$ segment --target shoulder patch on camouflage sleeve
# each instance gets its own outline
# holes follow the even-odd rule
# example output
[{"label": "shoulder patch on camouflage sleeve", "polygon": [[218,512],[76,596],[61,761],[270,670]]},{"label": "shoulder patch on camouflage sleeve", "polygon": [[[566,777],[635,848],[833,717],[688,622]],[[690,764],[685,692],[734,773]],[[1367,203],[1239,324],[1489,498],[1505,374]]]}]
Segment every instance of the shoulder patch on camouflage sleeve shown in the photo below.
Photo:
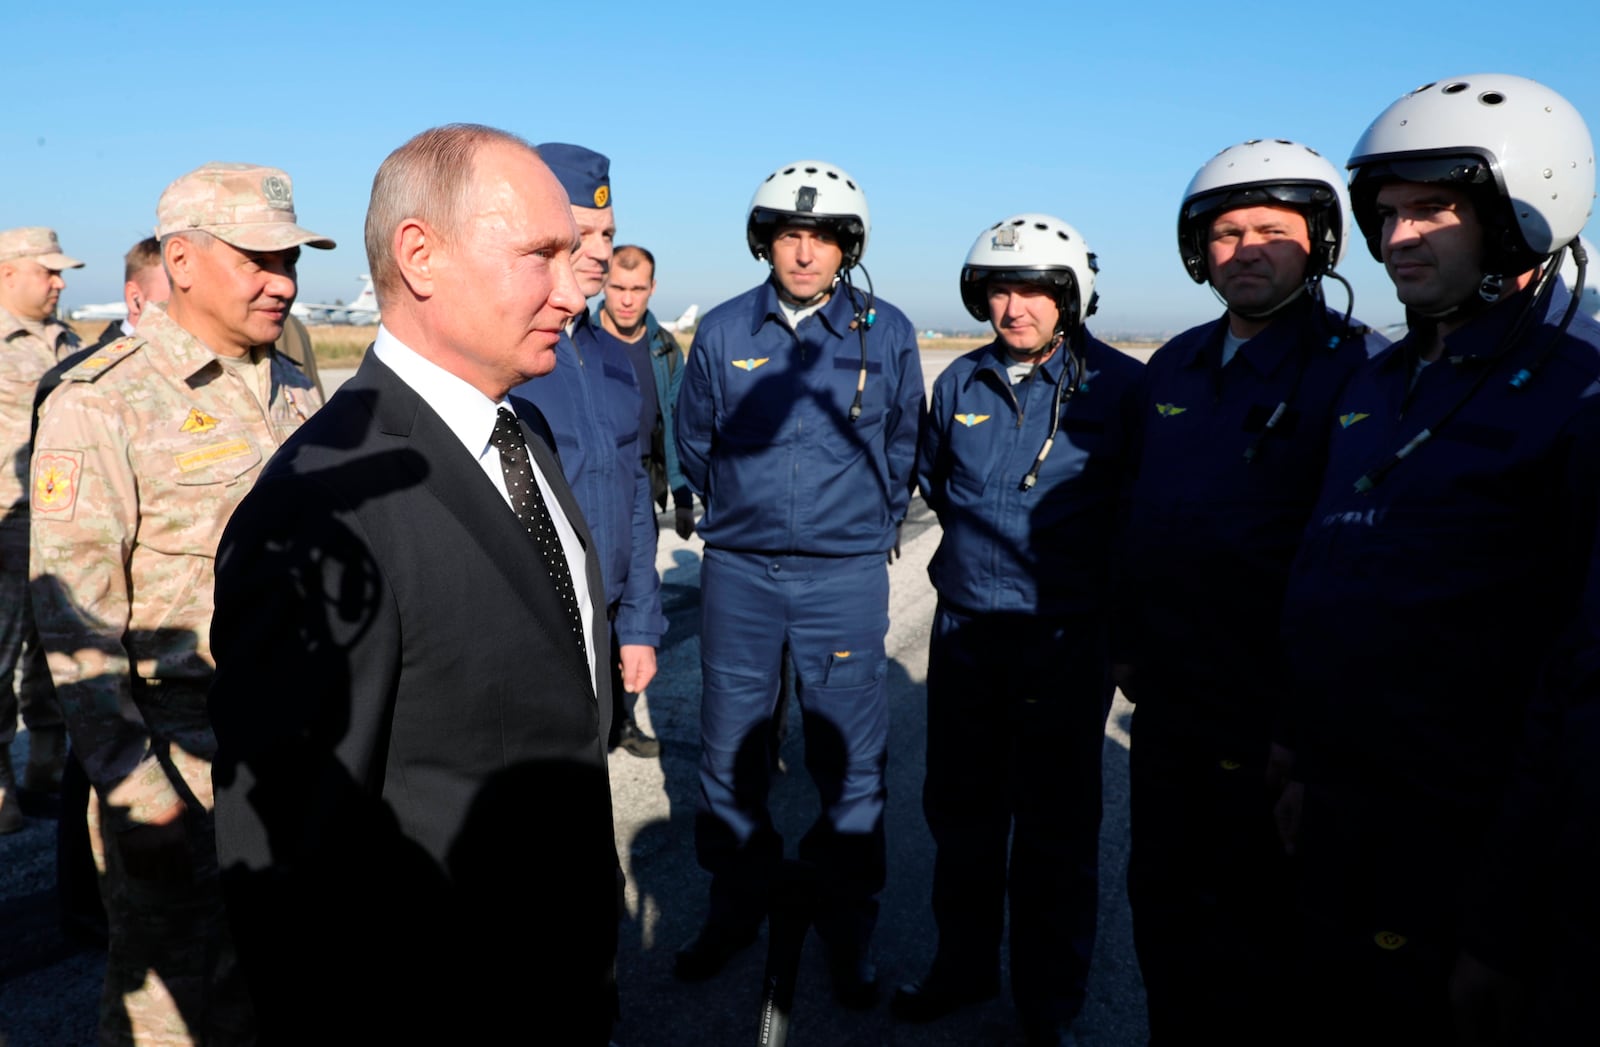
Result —
[{"label": "shoulder patch on camouflage sleeve", "polygon": [[125,336],[114,341],[96,351],[79,363],[66,371],[62,376],[63,381],[93,382],[117,364],[129,356],[145,343],[143,339],[137,336]]},{"label": "shoulder patch on camouflage sleeve", "polygon": [[46,515],[54,518],[72,520],[84,458],[83,451],[57,450],[40,448],[34,458],[31,505],[34,516]]}]

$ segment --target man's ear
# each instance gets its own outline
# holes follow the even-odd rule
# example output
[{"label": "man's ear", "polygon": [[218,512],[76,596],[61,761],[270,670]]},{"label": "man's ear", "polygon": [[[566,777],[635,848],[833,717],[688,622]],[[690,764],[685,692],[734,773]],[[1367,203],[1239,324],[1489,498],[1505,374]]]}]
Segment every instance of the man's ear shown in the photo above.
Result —
[{"label": "man's ear", "polygon": [[196,255],[201,248],[183,236],[174,235],[168,238],[162,246],[163,259],[172,287],[188,292],[194,286],[195,278]]},{"label": "man's ear", "polygon": [[437,274],[436,267],[445,260],[440,238],[427,222],[420,219],[406,219],[396,228],[392,241],[393,252],[400,277],[414,296],[420,299],[430,298],[435,292]]}]

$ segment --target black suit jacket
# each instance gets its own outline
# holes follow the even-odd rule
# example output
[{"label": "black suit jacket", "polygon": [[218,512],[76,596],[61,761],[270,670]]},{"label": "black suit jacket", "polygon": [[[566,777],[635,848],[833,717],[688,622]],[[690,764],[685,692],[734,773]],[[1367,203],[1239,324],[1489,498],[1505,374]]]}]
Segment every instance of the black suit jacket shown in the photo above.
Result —
[{"label": "black suit jacket", "polygon": [[[601,666],[597,696],[538,553],[508,505],[439,417],[370,352],[355,377],[279,450],[231,519],[219,548],[212,643],[218,666],[209,706],[219,746],[215,770],[218,854],[237,947],[268,1041],[542,1042],[604,1044],[613,1012],[618,878],[604,746],[611,707],[608,672]],[[589,593],[604,599],[597,557],[538,410],[519,400],[527,444],[586,548]],[[607,623],[597,612],[590,644],[604,659]]]}]

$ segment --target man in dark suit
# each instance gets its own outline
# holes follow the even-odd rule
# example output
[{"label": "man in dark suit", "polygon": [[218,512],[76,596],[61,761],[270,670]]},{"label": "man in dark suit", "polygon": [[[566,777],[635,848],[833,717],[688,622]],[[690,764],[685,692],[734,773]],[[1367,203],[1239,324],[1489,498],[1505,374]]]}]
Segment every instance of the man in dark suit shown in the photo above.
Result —
[{"label": "man in dark suit", "polygon": [[605,1045],[615,1010],[614,963],[619,882],[604,754],[611,706],[607,672],[595,670],[608,647],[598,563],[541,414],[507,390],[554,367],[554,346],[566,322],[585,306],[568,257],[578,239],[563,189],[528,143],[492,128],[454,124],[422,133],[387,158],[375,178],[365,237],[384,322],[358,373],[275,458],[232,519],[220,545],[213,638],[219,668],[209,704],[217,736],[218,846],[229,913],[267,1042],[538,1042]]}]

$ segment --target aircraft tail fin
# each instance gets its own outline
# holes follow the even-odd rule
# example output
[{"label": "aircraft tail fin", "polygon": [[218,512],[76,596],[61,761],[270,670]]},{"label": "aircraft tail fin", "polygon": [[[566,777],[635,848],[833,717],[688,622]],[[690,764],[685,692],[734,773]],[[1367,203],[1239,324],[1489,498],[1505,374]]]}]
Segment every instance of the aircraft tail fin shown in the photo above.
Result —
[{"label": "aircraft tail fin", "polygon": [[698,304],[691,304],[676,320],[662,325],[663,328],[674,333],[687,331],[694,325],[698,312]]},{"label": "aircraft tail fin", "polygon": [[349,304],[348,309],[353,312],[377,312],[378,305],[375,293],[374,283],[370,275],[363,274],[360,278],[364,281],[364,286],[356,298]]}]

